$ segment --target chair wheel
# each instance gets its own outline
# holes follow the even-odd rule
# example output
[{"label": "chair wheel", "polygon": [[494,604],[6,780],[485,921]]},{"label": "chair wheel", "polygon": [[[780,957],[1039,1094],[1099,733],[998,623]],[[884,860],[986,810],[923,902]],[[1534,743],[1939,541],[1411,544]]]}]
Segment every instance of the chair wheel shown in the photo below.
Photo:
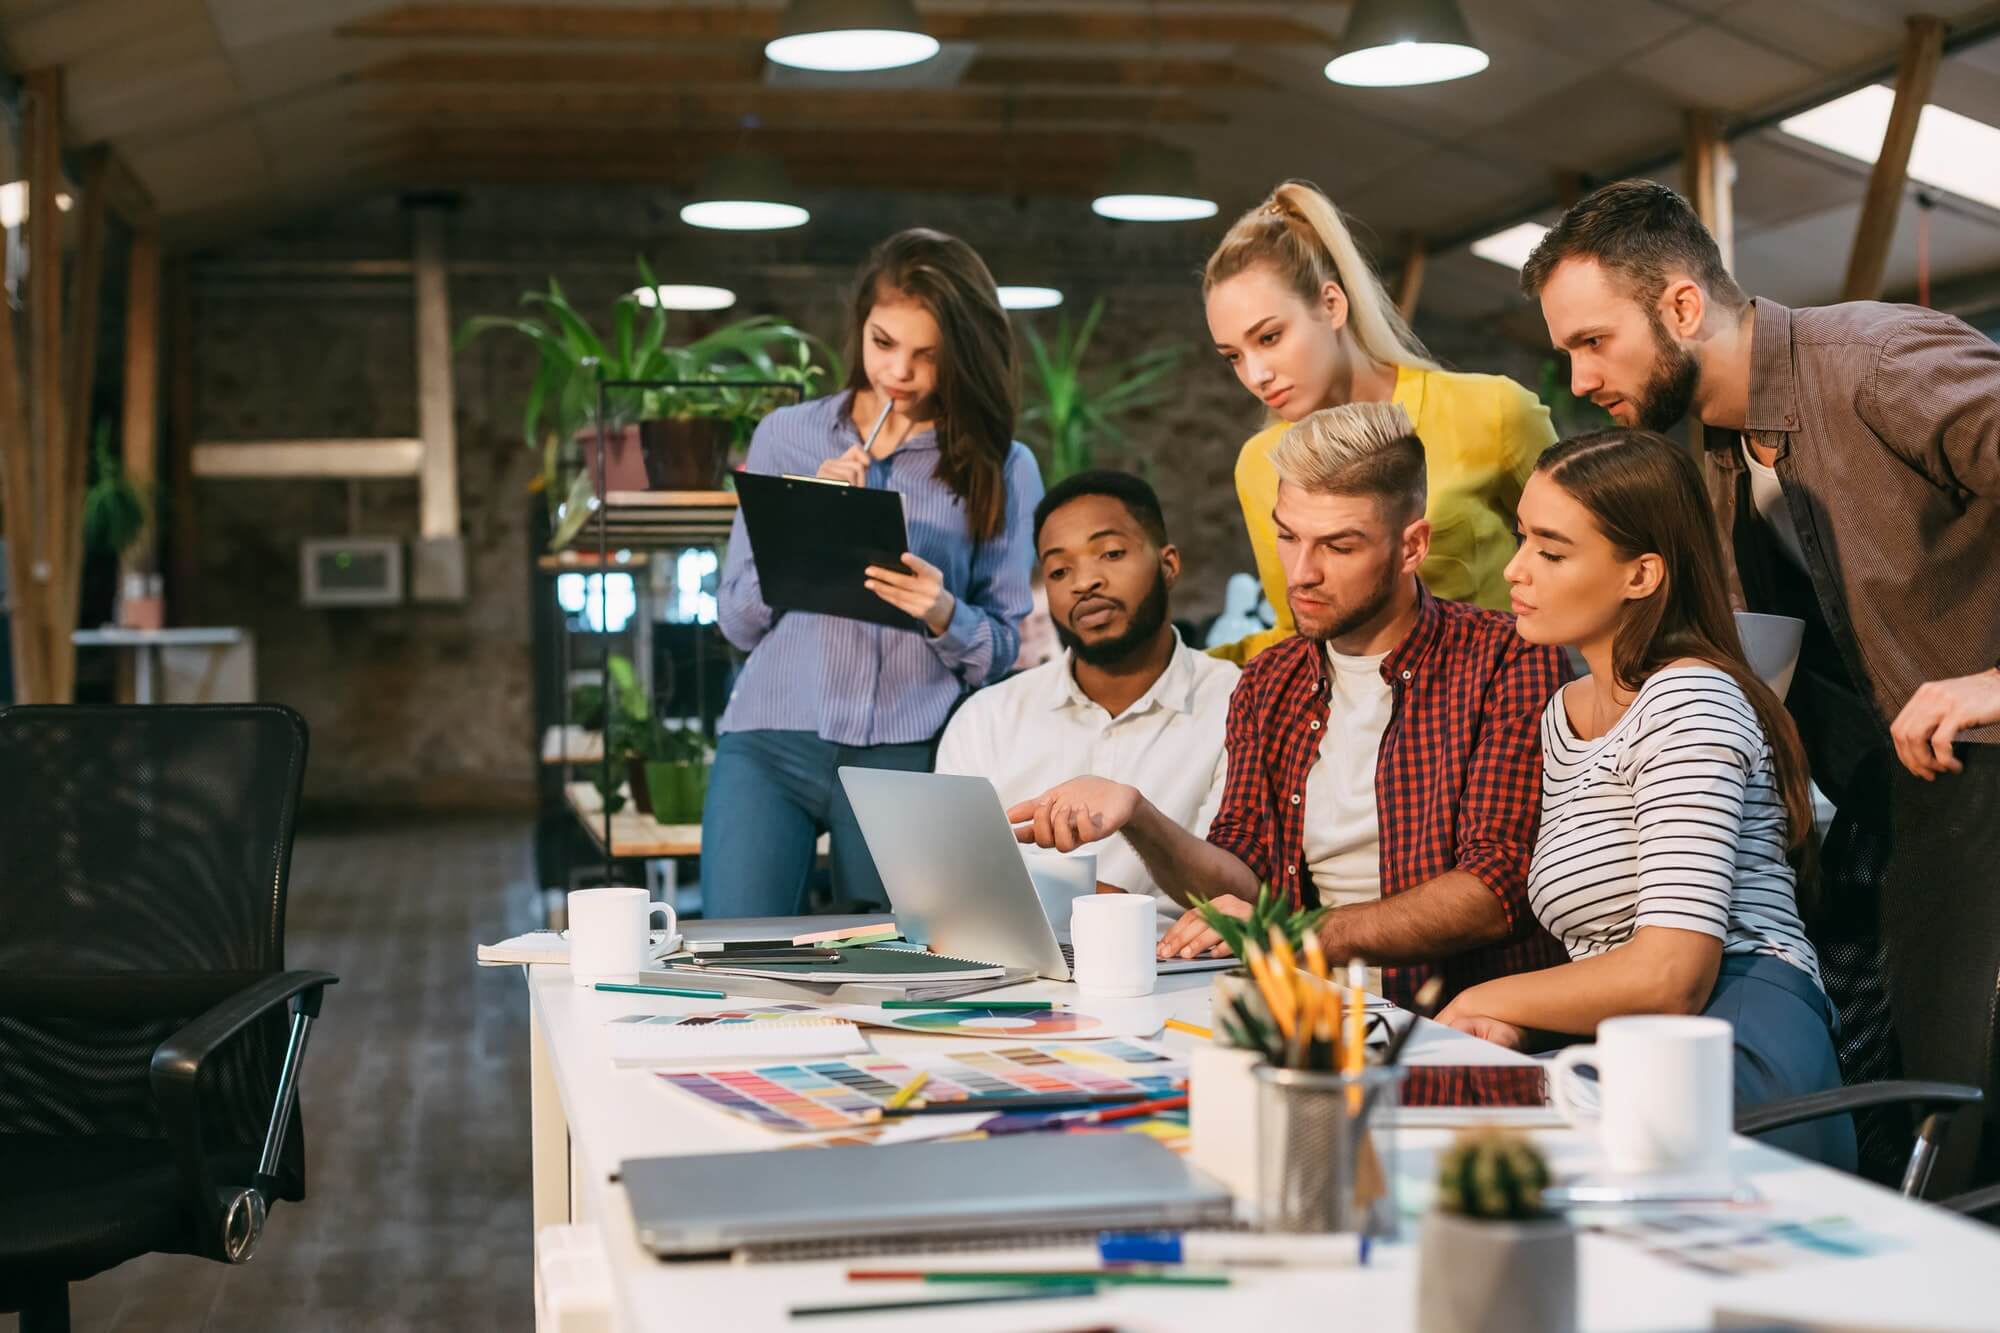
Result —
[{"label": "chair wheel", "polygon": [[222,1247],[228,1263],[239,1264],[247,1262],[254,1256],[267,1216],[267,1206],[261,1194],[252,1188],[225,1192]]}]

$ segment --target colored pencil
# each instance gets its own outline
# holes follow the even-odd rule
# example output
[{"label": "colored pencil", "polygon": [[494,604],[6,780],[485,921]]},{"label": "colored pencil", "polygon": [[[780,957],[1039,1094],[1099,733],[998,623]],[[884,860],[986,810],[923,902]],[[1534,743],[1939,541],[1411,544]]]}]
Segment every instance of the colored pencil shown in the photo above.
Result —
[{"label": "colored pencil", "polygon": [[919,1100],[899,1108],[883,1108],[886,1115],[943,1114],[965,1113],[991,1110],[1050,1110],[1088,1107],[1106,1104],[1122,1104],[1146,1100],[1145,1094],[999,1094],[946,1101],[930,1102]]},{"label": "colored pencil", "polygon": [[709,990],[603,982],[598,982],[592,987],[597,991],[707,999],[727,998],[726,992]]},{"label": "colored pencil", "polygon": [[1093,1283],[1125,1285],[1224,1287],[1231,1285],[1229,1274],[1162,1273],[1148,1270],[1101,1269],[1055,1269],[1051,1270],[849,1270],[846,1276],[849,1281],[914,1281],[935,1284],[966,1283],[1015,1283],[1029,1285],[1055,1285]]},{"label": "colored pencil", "polygon": [[1199,1038],[1207,1040],[1213,1038],[1212,1029],[1168,1017],[1164,1024],[1167,1028],[1183,1032]]},{"label": "colored pencil", "polygon": [[881,1001],[880,1008],[895,1010],[990,1010],[1010,1012],[1049,1011],[1061,1007],[1054,1001],[928,1001],[901,999]]},{"label": "colored pencil", "polygon": [[1186,1109],[1189,1104],[1189,1097],[1186,1093],[1180,1095],[1147,1101],[1100,1111],[1093,1111],[1079,1118],[1075,1123],[1102,1123],[1170,1111]]},{"label": "colored pencil", "polygon": [[920,1071],[913,1078],[894,1093],[887,1103],[886,1110],[898,1110],[908,1105],[929,1079],[929,1073]]},{"label": "colored pencil", "polygon": [[1093,1297],[1099,1293],[1097,1282],[1077,1280],[1063,1285],[1031,1286],[1015,1285],[1007,1289],[977,1295],[885,1302],[796,1306],[790,1308],[789,1313],[792,1318],[831,1316],[1004,1303]]}]

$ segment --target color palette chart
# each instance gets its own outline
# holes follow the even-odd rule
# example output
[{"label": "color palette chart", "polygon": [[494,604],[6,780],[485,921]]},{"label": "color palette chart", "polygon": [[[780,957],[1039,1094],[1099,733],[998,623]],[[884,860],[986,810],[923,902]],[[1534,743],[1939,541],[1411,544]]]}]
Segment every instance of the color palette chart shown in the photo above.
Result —
[{"label": "color palette chart", "polygon": [[873,1006],[837,1006],[829,1011],[857,1022],[928,1035],[1005,1039],[1040,1040],[1045,1039],[1092,1040],[1147,1037],[1158,1033],[1162,1024],[1158,1019],[1136,1020],[1128,1016],[1109,1017],[1066,1007],[1043,1009],[978,1008],[967,1006],[929,1010],[891,1010]]},{"label": "color palette chart", "polygon": [[776,1130],[801,1133],[845,1130],[877,1122],[890,1098],[920,1072],[928,1076],[921,1093],[926,1103],[962,1102],[966,1111],[978,1111],[980,1098],[1062,1094],[1096,1097],[1169,1095],[1186,1077],[1186,1066],[1157,1050],[1132,1042],[1110,1041],[1081,1045],[1029,1045],[903,1060],[887,1056],[801,1062],[748,1069],[661,1072],[656,1075],[670,1086],[724,1111]]}]

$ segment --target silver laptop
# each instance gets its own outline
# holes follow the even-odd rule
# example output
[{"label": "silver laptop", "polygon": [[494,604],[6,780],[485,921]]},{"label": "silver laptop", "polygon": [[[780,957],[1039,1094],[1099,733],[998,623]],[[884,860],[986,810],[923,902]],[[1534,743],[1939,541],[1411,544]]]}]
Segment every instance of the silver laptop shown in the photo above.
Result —
[{"label": "silver laptop", "polygon": [[1155,1141],[1138,1134],[1087,1135],[1017,1134],[970,1141],[835,1147],[806,1152],[759,1151],[624,1160],[619,1170],[642,1245],[665,1258],[701,1258],[766,1247],[839,1240],[861,1248],[914,1239],[945,1244],[958,1238],[1026,1233],[1195,1227],[1227,1224],[1234,1208],[1227,1191]]},{"label": "silver laptop", "polygon": [[[937,953],[1034,970],[1038,975],[1059,981],[1071,979],[1070,953],[1047,916],[995,788],[984,778],[843,766],[838,774],[898,919],[908,933],[920,934]],[[1234,968],[1239,960],[1226,957],[1159,961],[1159,975]]]}]

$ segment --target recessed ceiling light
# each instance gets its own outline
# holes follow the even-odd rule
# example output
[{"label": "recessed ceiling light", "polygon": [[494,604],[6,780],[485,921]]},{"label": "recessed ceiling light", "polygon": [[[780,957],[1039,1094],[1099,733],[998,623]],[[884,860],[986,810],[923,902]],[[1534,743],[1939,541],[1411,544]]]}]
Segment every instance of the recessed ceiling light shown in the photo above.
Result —
[{"label": "recessed ceiling light", "polygon": [[1476,43],[1454,0],[1357,0],[1340,43],[1341,52],[1325,66],[1324,74],[1331,82],[1364,87],[1408,86],[1455,80],[1486,69],[1490,59]]},{"label": "recessed ceiling light", "polygon": [[792,201],[792,191],[781,164],[775,157],[758,151],[727,154],[715,162],[706,174],[695,201],[681,208],[679,217],[690,225],[710,229],[740,231],[782,230],[799,226],[810,220],[810,212]]},{"label": "recessed ceiling light", "polygon": [[1126,154],[1105,193],[1093,199],[1092,208],[1097,215],[1117,220],[1141,222],[1165,222],[1203,219],[1215,215],[1218,205],[1198,188],[1193,154],[1183,149],[1161,144],[1144,144]]},{"label": "recessed ceiling light", "polygon": [[649,308],[658,307],[672,310],[701,311],[724,309],[733,305],[736,300],[735,292],[722,287],[697,284],[662,284],[656,287],[641,287],[631,293],[639,305]]},{"label": "recessed ceiling light", "polygon": [[1470,247],[1473,254],[1483,259],[1517,270],[1522,268],[1536,246],[1549,231],[1549,227],[1535,222],[1523,222],[1473,242]]},{"label": "recessed ceiling light", "polygon": [[765,55],[778,64],[815,71],[852,72],[898,68],[926,61],[938,53],[941,44],[923,31],[911,0],[792,0],[780,24],[780,35],[766,44]]},{"label": "recessed ceiling light", "polygon": [[1057,289],[1045,286],[1019,285],[1001,285],[997,289],[1000,302],[1003,308],[1011,310],[1032,310],[1052,308],[1061,305],[1064,293]]},{"label": "recessed ceiling light", "polygon": [[[1908,166],[1909,178],[1994,208],[2000,208],[2000,129],[1934,104],[1926,104],[1920,111]],[[1873,84],[1779,122],[1783,132],[1863,162],[1873,163],[1879,155],[1895,98],[1892,88]]]}]

